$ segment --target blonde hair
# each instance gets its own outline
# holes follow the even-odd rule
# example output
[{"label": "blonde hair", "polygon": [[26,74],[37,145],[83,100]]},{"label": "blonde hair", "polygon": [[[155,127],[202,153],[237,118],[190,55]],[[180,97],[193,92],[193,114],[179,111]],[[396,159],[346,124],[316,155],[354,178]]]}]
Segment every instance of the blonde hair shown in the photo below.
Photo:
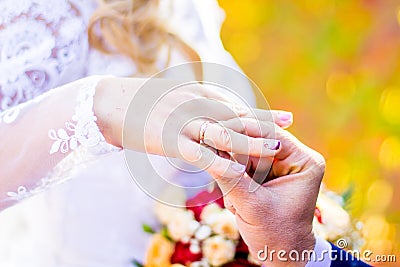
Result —
[{"label": "blonde hair", "polygon": [[168,66],[172,48],[176,47],[188,57],[190,61],[200,61],[199,55],[187,44],[167,27],[165,22],[161,20],[158,12],[159,8],[159,0],[99,0],[99,6],[90,19],[88,30],[88,35],[91,46],[105,53],[110,54],[118,53],[123,54],[130,58],[137,66],[138,74],[152,74],[158,71],[156,65],[161,49],[166,48],[168,52],[166,65]]}]

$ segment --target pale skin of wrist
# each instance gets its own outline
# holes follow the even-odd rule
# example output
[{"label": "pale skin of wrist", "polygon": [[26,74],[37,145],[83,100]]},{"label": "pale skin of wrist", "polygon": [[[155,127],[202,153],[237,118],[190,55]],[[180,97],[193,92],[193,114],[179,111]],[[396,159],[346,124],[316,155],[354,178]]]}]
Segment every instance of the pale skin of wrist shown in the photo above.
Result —
[{"label": "pale skin of wrist", "polygon": [[[142,100],[140,104],[143,104],[143,108],[139,106],[134,109],[138,111],[134,115],[129,117],[129,120],[139,121],[132,128],[132,124],[125,124],[125,119],[128,108],[132,105],[136,105],[139,103],[131,103],[135,96],[148,80],[143,78],[131,78],[105,77],[96,85],[96,93],[94,99],[94,112],[97,117],[97,123],[107,142],[115,146],[141,152],[147,151],[143,142],[144,124],[142,124],[142,120],[146,119],[148,115],[147,107],[153,105],[150,93],[148,98]],[[152,79],[151,88],[145,88],[141,93],[145,91],[162,91],[180,84],[180,82],[166,79]],[[124,130],[132,138],[123,138]]]},{"label": "pale skin of wrist", "polygon": [[107,142],[118,147],[122,147],[122,137],[124,118],[128,107],[132,99],[145,80],[137,78],[123,78],[105,77],[96,85],[96,93],[94,99],[94,112],[98,119],[97,123]]}]

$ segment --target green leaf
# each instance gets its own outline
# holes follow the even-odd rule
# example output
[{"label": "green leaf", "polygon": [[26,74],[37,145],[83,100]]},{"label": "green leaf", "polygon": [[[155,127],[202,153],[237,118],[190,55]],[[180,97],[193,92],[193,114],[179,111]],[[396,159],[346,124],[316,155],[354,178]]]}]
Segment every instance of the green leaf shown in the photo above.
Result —
[{"label": "green leaf", "polygon": [[160,234],[165,238],[170,241],[173,241],[171,237],[169,236],[168,229],[165,227],[164,226],[161,230]]},{"label": "green leaf", "polygon": [[138,261],[134,259],[134,260],[131,261],[132,264],[136,267],[143,267],[145,266]]},{"label": "green leaf", "polygon": [[343,192],[342,196],[344,204],[344,206],[347,210],[349,208],[351,203],[351,199],[353,195],[354,191],[354,186],[353,184],[351,185]]},{"label": "green leaf", "polygon": [[142,227],[144,232],[151,234],[154,234],[155,233],[154,229],[150,226],[146,224],[143,224]]}]

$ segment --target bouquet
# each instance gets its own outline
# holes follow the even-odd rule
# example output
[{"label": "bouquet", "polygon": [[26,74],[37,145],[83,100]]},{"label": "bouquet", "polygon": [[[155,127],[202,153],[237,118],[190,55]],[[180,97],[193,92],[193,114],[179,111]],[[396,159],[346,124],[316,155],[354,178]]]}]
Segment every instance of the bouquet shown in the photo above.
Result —
[{"label": "bouquet", "polygon": [[[250,255],[247,247],[241,237],[233,214],[224,207],[222,198],[218,189],[211,192],[205,191],[186,201],[186,208],[180,208],[172,207],[158,203],[155,209],[155,213],[161,225],[159,232],[147,225],[142,226],[145,231],[153,235],[148,248],[144,266],[135,261],[136,266],[157,267],[219,267],[260,266],[254,258]],[[314,230],[315,234],[333,243],[346,237],[347,247],[341,247],[352,249],[357,248],[363,244],[360,232],[361,228],[360,223],[352,223],[349,213],[344,208],[346,199],[330,191],[323,190],[318,199],[314,219]]]}]

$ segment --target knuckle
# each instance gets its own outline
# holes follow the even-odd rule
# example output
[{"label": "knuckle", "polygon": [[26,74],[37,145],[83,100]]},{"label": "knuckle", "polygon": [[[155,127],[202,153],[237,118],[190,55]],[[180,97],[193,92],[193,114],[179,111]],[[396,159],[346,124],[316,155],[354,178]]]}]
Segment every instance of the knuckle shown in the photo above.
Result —
[{"label": "knuckle", "polygon": [[325,172],[326,166],[326,161],[323,155],[317,152],[317,164],[322,171]]},{"label": "knuckle", "polygon": [[236,124],[237,126],[237,132],[238,132],[242,134],[246,134],[248,130],[247,129],[246,125],[245,124],[242,120],[238,119]]},{"label": "knuckle", "polygon": [[269,129],[267,130],[269,130],[275,134],[285,134],[285,129],[284,131],[281,127],[274,123],[270,123],[269,125]]},{"label": "knuckle", "polygon": [[325,174],[326,165],[326,161],[323,155],[318,152],[314,151],[312,152],[314,152],[312,156],[312,164],[314,165],[315,169],[318,173],[319,175],[323,176],[324,172]]},{"label": "knuckle", "polygon": [[251,115],[251,114],[250,110],[246,107],[241,105],[233,104],[232,106],[231,104],[231,109],[235,114],[238,117],[247,117]]},{"label": "knuckle", "polygon": [[280,127],[275,124],[271,122],[264,122],[261,126],[261,131],[262,137],[269,138],[274,138],[277,136],[281,136],[285,135],[285,134]]}]

